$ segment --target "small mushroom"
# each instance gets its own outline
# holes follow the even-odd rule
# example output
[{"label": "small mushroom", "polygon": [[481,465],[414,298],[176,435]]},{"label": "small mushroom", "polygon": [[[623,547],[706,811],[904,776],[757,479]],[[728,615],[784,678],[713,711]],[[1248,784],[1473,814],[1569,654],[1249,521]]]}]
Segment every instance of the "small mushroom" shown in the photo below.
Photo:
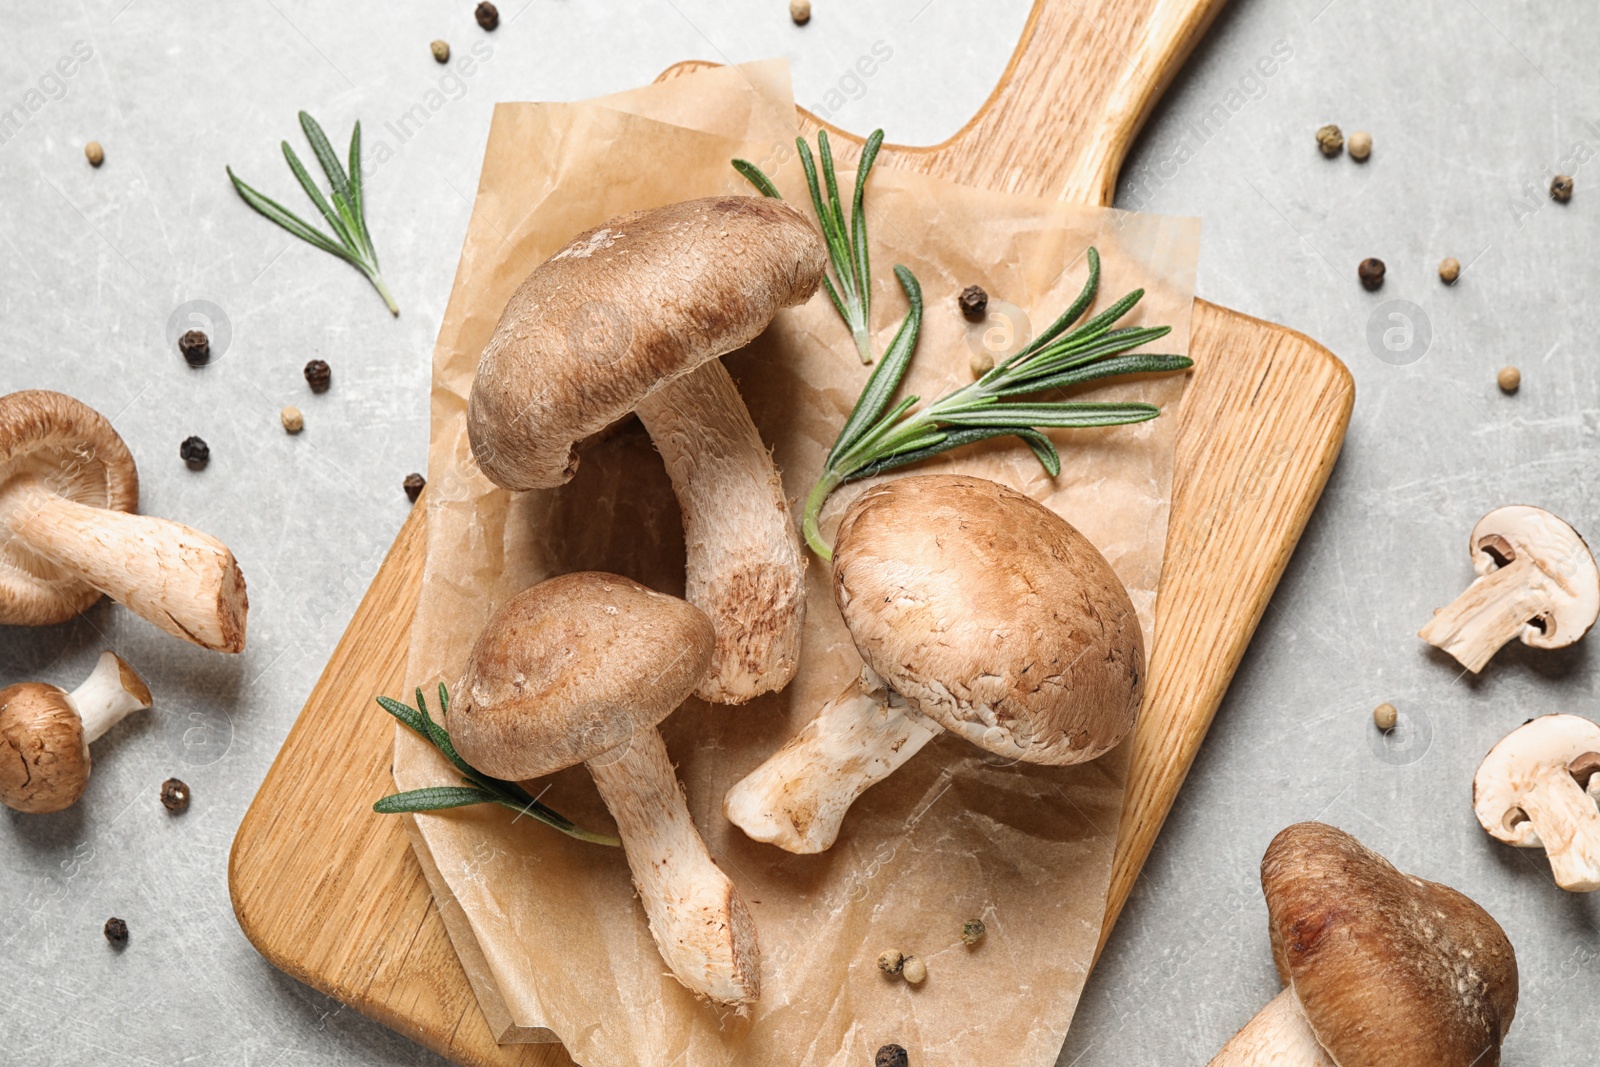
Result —
[{"label": "small mushroom", "polygon": [[1557,885],[1572,892],[1592,892],[1600,888],[1600,810],[1592,793],[1600,783],[1600,724],[1570,714],[1553,714],[1532,719],[1499,741],[1483,760],[1474,779],[1474,810],[1481,825],[1493,838],[1521,848],[1545,848]]},{"label": "small mushroom", "polygon": [[740,892],[712,860],[690,816],[682,790],[656,726],[689,696],[709,668],[714,637],[710,619],[692,605],[619,576],[588,572],[549,579],[513,597],[488,623],[473,649],[448,717],[450,735],[462,757],[487,774],[517,780],[540,777],[584,761],[615,820],[653,938],[675,978],[691,990],[723,1004],[745,1004],[758,999],[760,958],[755,925]]},{"label": "small mushroom", "polygon": [[1600,569],[1582,537],[1570,525],[1543,509],[1522,504],[1498,508],[1484,516],[1471,531],[1470,550],[1478,579],[1420,630],[1419,637],[1449,653],[1474,674],[1480,671],[1499,648],[1516,637],[1531,647],[1552,649],[1571,645],[1585,635],[1600,615]]},{"label": "small mushroom", "polygon": [[1350,835],[1318,822],[1294,824],[1278,834],[1266,851],[1261,868],[1274,958],[1284,988],[1210,1062],[1211,1067],[1331,1067],[1361,1064],[1404,1064],[1408,1067],[1491,1067],[1500,1063],[1500,1047],[1514,1016],[1519,994],[1515,952],[1501,927],[1481,907],[1456,890],[1402,873]]},{"label": "small mushroom", "polygon": [[27,390],[0,397],[0,529],[15,536],[0,538],[0,624],[39,626],[60,623],[87,609],[104,593],[167,632],[212,650],[238,652],[244,648],[247,605],[245,581],[232,554],[219,540],[173,521],[133,514],[138,498],[138,476],[131,454],[108,420],[76,399],[57,392]]},{"label": "small mushroom", "polygon": [[478,366],[468,408],[469,435],[477,464],[494,483],[511,491],[555,487],[570,480],[579,464],[575,445],[632,412],[638,415],[661,454],[681,506],[687,551],[686,598],[710,616],[717,631],[712,670],[696,694],[713,703],[737,704],[786,686],[796,672],[803,621],[805,558],[776,466],[720,357],[754,340],[781,309],[808,301],[820,284],[826,258],[821,238],[801,214],[778,199],[724,195],[621,216],[576,237],[532,272],[509,302]]},{"label": "small mushroom", "polygon": [[1062,766],[1093,760],[1116,746],[1132,728],[1142,696],[1143,633],[1128,594],[1098,550],[1070,524],[1028,497],[990,481],[950,474],[900,478],[868,489],[848,509],[839,528],[834,564],[834,595],[867,669],[776,754],[729,790],[724,806],[728,818],[753,838],[796,853],[818,853],[833,845],[850,804],[946,729],[1005,759]]},{"label": "small mushroom", "polygon": [[152,695],[136,671],[112,651],[104,651],[91,675],[71,693],[47,683],[20,683],[0,690],[0,802],[20,812],[49,814],[69,807],[81,797],[91,772],[90,745],[129,713],[150,708]]}]

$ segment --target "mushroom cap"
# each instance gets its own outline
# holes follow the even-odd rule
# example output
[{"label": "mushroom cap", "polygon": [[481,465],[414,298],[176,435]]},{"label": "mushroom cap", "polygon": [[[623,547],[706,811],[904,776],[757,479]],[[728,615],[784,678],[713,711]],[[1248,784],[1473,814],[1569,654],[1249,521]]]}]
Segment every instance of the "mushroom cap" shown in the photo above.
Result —
[{"label": "mushroom cap", "polygon": [[1280,977],[1293,988],[1313,1032],[1334,1061],[1346,1067],[1402,1063],[1412,1067],[1497,1066],[1500,1045],[1513,1020],[1518,994],[1518,974],[1514,951],[1502,928],[1481,907],[1456,890],[1402,873],[1347,833],[1318,822],[1293,824],[1278,834],[1263,857],[1261,877],[1268,909],[1273,951]]},{"label": "mushroom cap", "polygon": [[478,366],[468,408],[469,437],[477,464],[493,482],[512,491],[551,487],[568,482],[578,467],[574,445],[632,412],[640,400],[662,385],[754,340],[782,308],[806,302],[819,287],[827,257],[821,237],[803,215],[782,201],[763,197],[719,196],[626,214],[577,236],[534,270],[512,296]]},{"label": "mushroom cap", "polygon": [[709,670],[714,642],[713,624],[703,612],[684,601],[614,574],[580,572],[546,580],[514,596],[490,619],[475,644],[448,715],[448,729],[457,751],[476,768],[496,777],[517,780],[543,776],[599,756],[656,725],[686,700]]},{"label": "mushroom cap", "polygon": [[1541,777],[1551,774],[1567,775],[1579,757],[1600,753],[1600,724],[1579,716],[1567,714],[1552,714],[1534,718],[1501,739],[1485,756],[1473,779],[1474,812],[1483,828],[1494,838],[1520,848],[1543,847],[1536,825],[1520,811],[1526,795]]},{"label": "mushroom cap", "polygon": [[[78,400],[58,392],[27,389],[0,397],[0,535],[12,510],[27,507],[26,493],[35,486],[79,503],[128,512],[137,509],[138,481],[135,463],[127,447],[106,418]],[[102,594],[56,563],[33,551],[19,536],[0,536],[0,624],[38,626],[51,625],[70,619],[96,602]]]},{"label": "mushroom cap", "polygon": [[903,477],[868,489],[853,503],[842,520],[835,550],[833,591],[859,652],[869,665],[916,708],[956,734],[995,754],[1028,762],[1061,765],[1093,760],[1118,744],[1134,725],[1142,694],[1144,651],[1140,622],[1126,591],[1105,559],[1086,538],[1060,516],[1018,492],[984,479],[953,475]]},{"label": "mushroom cap", "polygon": [[0,690],[0,802],[20,812],[47,813],[63,810],[79,800],[89,778],[91,762],[81,719],[67,692],[55,686],[29,681]]},{"label": "mushroom cap", "polygon": [[1470,539],[1474,570],[1483,576],[1518,558],[1532,559],[1552,580],[1557,596],[1550,610],[1529,620],[1520,633],[1522,643],[1539,648],[1561,648],[1572,644],[1584,636],[1600,616],[1600,569],[1582,536],[1569,524],[1542,508],[1526,505],[1509,505],[1491,511],[1476,523]]}]

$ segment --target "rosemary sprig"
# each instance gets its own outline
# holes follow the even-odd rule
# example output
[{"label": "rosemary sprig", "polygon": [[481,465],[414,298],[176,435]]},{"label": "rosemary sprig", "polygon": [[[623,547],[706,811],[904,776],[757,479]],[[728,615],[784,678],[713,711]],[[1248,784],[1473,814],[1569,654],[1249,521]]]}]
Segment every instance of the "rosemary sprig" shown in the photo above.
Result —
[{"label": "rosemary sprig", "polygon": [[323,196],[287,140],[280,145],[293,175],[334,232],[333,239],[242,181],[227,167],[227,173],[238,193],[252,208],[293,235],[320,249],[346,261],[366,275],[393,315],[400,312],[379,272],[378,260],[364,215],[364,195],[360,165],[360,123],[355,124],[348,151],[348,172],[340,162],[320,125],[306,111],[299,111],[299,122],[330,184],[332,204]]},{"label": "rosemary sprig", "polygon": [[[857,169],[850,218],[846,220],[839,194],[831,149],[825,129],[817,132],[822,180],[826,188],[826,199],[819,181],[817,165],[803,136],[796,139],[800,160],[805,173],[814,210],[825,238],[834,278],[824,277],[823,283],[836,310],[850,330],[863,365],[873,363],[870,340],[871,282],[864,200],[866,182],[883,141],[883,130],[874,130],[865,143]],[[781,195],[770,179],[755,164],[736,158],[731,164],[765,196],[780,199]]]},{"label": "rosemary sprig", "polygon": [[904,466],[979,440],[1012,435],[1026,443],[1052,478],[1060,472],[1060,454],[1039,427],[1091,427],[1137,423],[1160,415],[1154,404],[1005,400],[1127,374],[1178,371],[1193,365],[1189,357],[1125,352],[1168,335],[1170,327],[1116,327],[1145,294],[1136,289],[1077,327],[1069,329],[1092,305],[1100,283],[1099,251],[1088,249],[1089,276],[1079,296],[1059,318],[1028,345],[972,383],[945,394],[915,412],[920,396],[909,396],[890,408],[916,347],[922,303],[916,280],[903,266],[895,269],[913,309],[882,361],[874,369],[830,453],[805,505],[803,528],[808,544],[823,560],[833,556],[817,525],[826,498],[842,484]]},{"label": "rosemary sprig", "polygon": [[[616,847],[621,845],[616,837],[585,830],[538,801],[516,783],[486,775],[468,764],[456,751],[445,729],[430,717],[420,686],[416,691],[416,709],[384,696],[376,698],[381,707],[438,749],[463,775],[461,786],[433,786],[386,796],[374,803],[373,810],[379,813],[409,813],[439,810],[482,803],[496,803],[542,822],[556,830],[583,841]],[[439,698],[443,714],[448,716],[449,698],[445,684],[439,684]]]}]

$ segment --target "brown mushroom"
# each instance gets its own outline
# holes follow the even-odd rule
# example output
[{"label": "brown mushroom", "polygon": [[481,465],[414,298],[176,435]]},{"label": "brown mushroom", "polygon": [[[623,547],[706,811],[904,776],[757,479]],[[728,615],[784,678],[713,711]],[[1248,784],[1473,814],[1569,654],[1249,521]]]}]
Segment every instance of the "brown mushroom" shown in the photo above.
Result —
[{"label": "brown mushroom", "polygon": [[104,417],[77,400],[56,392],[29,390],[0,397],[0,527],[14,536],[0,538],[0,624],[43,626],[62,622],[85,610],[105,593],[167,632],[213,650],[238,653],[244,648],[247,602],[244,579],[230,551],[220,541],[176,522],[133,514],[138,498],[138,474],[126,445]]},{"label": "brown mushroom", "polygon": [[866,667],[860,679],[829,703],[784,747],[730,790],[723,805],[728,818],[753,838],[798,853],[822,852],[835,842],[845,813],[860,794],[895,770],[945,729],[1002,758],[1053,766],[1096,759],[1120,743],[1133,726],[1142,695],[1144,655],[1140,622],[1124,588],[1098,550],[1070,524],[1032,499],[991,481],[952,474],[901,478],[868,489],[848,509],[839,528],[834,561],[834,595]]},{"label": "brown mushroom", "polygon": [[1451,888],[1404,874],[1344,831],[1309,821],[1288,827],[1274,838],[1263,859],[1261,877],[1267,905],[1274,960],[1285,989],[1259,1013],[1211,1060],[1211,1067],[1348,1067],[1402,1063],[1410,1067],[1495,1067],[1518,1002],[1518,975],[1514,950],[1500,926],[1478,904]]},{"label": "brown mushroom", "polygon": [[1544,848],[1555,880],[1561,888],[1575,892],[1592,892],[1600,888],[1600,811],[1594,793],[1600,793],[1600,724],[1575,715],[1553,714],[1532,719],[1499,741],[1482,761],[1474,779],[1474,809],[1481,826],[1496,839],[1521,848]]},{"label": "brown mushroom", "polygon": [[1533,648],[1560,648],[1574,643],[1586,634],[1600,615],[1600,570],[1582,537],[1570,525],[1542,508],[1516,504],[1492,510],[1476,524],[1469,543],[1474,567],[1479,576],[1452,604],[1438,611],[1418,635],[1447,652],[1473,673],[1479,673],[1498,649],[1515,637]]},{"label": "brown mushroom", "polygon": [[475,461],[491,480],[510,491],[554,487],[569,481],[578,466],[575,444],[635,411],[661,453],[682,509],[687,551],[686,597],[710,616],[717,631],[712,670],[697,694],[711,702],[737,704],[787,685],[796,670],[803,618],[804,557],[779,474],[720,356],[747,344],[763,331],[780,309],[807,301],[819,286],[826,258],[821,238],[801,214],[779,200],[725,195],[624,215],[576,237],[532,272],[509,302],[478,366],[467,413]]},{"label": "brown mushroom", "polygon": [[481,771],[505,779],[538,778],[584,761],[613,816],[654,940],[675,978],[691,990],[723,1004],[744,1004],[758,999],[760,958],[755,926],[740,892],[713,861],[691,819],[682,790],[656,726],[689,696],[709,668],[714,637],[710,619],[692,605],[619,576],[588,572],[550,579],[518,594],[493,616],[475,645],[448,716],[450,736],[462,756]]},{"label": "brown mushroom", "polygon": [[137,672],[116,654],[106,650],[87,679],[70,693],[51,684],[32,682],[15,684],[0,691],[0,803],[24,813],[48,813],[63,810],[76,802],[85,790],[91,769],[89,746],[129,713],[150,708],[151,694]]}]

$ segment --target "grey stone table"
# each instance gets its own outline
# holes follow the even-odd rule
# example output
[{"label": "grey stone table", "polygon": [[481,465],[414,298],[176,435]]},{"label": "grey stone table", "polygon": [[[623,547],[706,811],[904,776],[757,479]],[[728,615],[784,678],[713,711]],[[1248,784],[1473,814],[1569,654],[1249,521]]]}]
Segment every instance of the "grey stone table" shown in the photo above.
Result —
[{"label": "grey stone table", "polygon": [[[250,650],[233,660],[181,646],[114,606],[50,630],[0,629],[0,680],[76,681],[103,645],[121,649],[155,684],[160,711],[126,723],[96,747],[96,773],[81,804],[55,817],[0,816],[0,1059],[15,1063],[426,1064],[434,1057],[271,969],[240,935],[228,905],[224,864],[235,827],[408,508],[400,480],[425,461],[427,360],[453,275],[494,101],[581,98],[642,83],[677,59],[791,58],[799,97],[856,131],[883,124],[897,141],[929,143],[951,134],[983,101],[1025,21],[1026,1],[894,0],[870,6],[819,0],[810,26],[793,27],[780,0],[507,0],[494,35],[474,25],[470,3],[111,0],[28,6],[12,0],[6,13],[0,136],[0,389],[60,388],[112,416],[141,464],[144,509],[212,531],[233,546],[251,583]],[[1532,714],[1596,711],[1593,645],[1545,655],[1510,648],[1473,680],[1421,644],[1413,631],[1469,580],[1465,538],[1477,516],[1502,502],[1542,503],[1593,535],[1600,527],[1594,484],[1600,367],[1594,352],[1600,113],[1600,26],[1581,9],[1503,0],[1234,0],[1174,86],[1126,168],[1122,205],[1205,217],[1201,295],[1310,333],[1349,362],[1360,395],[1344,454],[1082,1005],[1062,1062],[1103,1065],[1201,1063],[1275,990],[1255,869],[1268,839],[1288,821],[1316,817],[1346,827],[1410,871],[1466,889],[1501,919],[1518,948],[1524,985],[1507,1064],[1578,1063],[1600,1001],[1600,903],[1556,890],[1542,858],[1491,843],[1470,813],[1470,772],[1494,740]],[[277,151],[306,106],[341,140],[355,118],[393,154],[369,179],[369,223],[403,314],[392,320],[358,274],[262,222],[230,190],[223,164],[294,206],[302,204]],[[172,350],[167,323],[207,307],[229,343],[213,367],[194,372]],[[1416,304],[1418,332],[1402,352],[1369,342],[1369,318],[1394,298]],[[1311,136],[1327,120],[1374,134],[1370,163],[1321,159]],[[427,52],[432,38],[489,50],[471,77],[448,77]],[[179,819],[160,808],[158,783],[175,773],[193,786],[194,807]],[[1383,744],[1368,715],[1384,699],[1400,707],[1408,742]],[[1355,265],[1370,254],[1390,264],[1381,295],[1357,286]],[[210,441],[210,468],[190,473],[176,452],[190,433]],[[1577,176],[1577,196],[1559,207],[1541,193],[1554,167]],[[313,356],[333,365],[333,389],[312,396],[299,370]],[[133,930],[127,952],[109,952],[99,928],[114,913]],[[882,40],[894,53],[869,80],[853,74],[855,60]],[[1523,368],[1521,393],[1501,396],[1493,376],[1507,362]],[[1293,54],[1269,80],[1251,70],[1282,41]],[[305,412],[305,433],[286,437],[277,410],[292,402]],[[1199,120],[1237,89],[1245,102],[1205,131]],[[1468,265],[1453,289],[1433,274],[1446,254]],[[105,145],[105,167],[91,171],[81,149],[90,138]],[[444,100],[422,120],[401,121],[436,90]]]}]

